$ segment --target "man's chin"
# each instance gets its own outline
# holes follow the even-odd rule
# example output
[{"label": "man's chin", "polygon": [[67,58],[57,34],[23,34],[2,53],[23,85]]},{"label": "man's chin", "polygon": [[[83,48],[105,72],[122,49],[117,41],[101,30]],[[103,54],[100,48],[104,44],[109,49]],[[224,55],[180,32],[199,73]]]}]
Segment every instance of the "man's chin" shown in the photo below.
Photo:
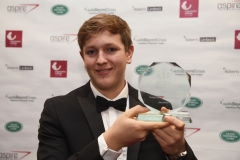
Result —
[{"label": "man's chin", "polygon": [[105,80],[103,81],[99,81],[94,83],[92,80],[92,82],[95,88],[97,88],[103,90],[107,90],[111,88],[112,88],[113,84]]}]

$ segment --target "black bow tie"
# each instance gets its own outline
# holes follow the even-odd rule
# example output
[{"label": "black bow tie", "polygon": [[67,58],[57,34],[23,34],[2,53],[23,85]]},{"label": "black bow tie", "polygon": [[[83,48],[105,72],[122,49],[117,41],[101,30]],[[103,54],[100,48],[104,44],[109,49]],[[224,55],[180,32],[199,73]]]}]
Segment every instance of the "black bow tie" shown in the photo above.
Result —
[{"label": "black bow tie", "polygon": [[127,98],[122,98],[115,101],[109,101],[104,98],[100,96],[97,96],[96,99],[96,106],[97,112],[101,112],[106,110],[110,107],[114,107],[116,109],[121,111],[125,111],[126,107]]}]

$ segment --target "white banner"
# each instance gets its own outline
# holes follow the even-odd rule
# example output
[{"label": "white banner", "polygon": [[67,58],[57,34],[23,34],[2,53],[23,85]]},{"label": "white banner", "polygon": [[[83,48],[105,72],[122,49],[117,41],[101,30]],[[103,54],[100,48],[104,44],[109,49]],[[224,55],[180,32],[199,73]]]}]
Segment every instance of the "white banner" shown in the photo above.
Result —
[{"label": "white banner", "polygon": [[44,102],[47,98],[65,94],[87,82],[89,78],[84,68],[77,42],[77,33],[83,22],[96,14],[101,13],[115,14],[126,20],[132,31],[132,38],[135,48],[132,64],[127,66],[126,79],[137,89],[138,75],[153,62],[175,62],[191,75],[191,100],[184,109],[190,112],[194,123],[186,125],[185,137],[199,160],[209,159],[214,160],[225,159],[240,160],[240,128],[238,123],[240,119],[240,88],[240,23],[239,19],[240,9],[240,0],[219,0],[215,1],[199,0],[184,0],[170,1],[164,0],[160,1],[154,0],[143,1],[125,0],[103,0],[99,1],[87,0],[54,0],[50,1],[24,0],[16,1],[15,0],[1,1],[0,10],[1,17],[0,22],[0,71],[1,75],[0,82],[0,159],[23,160],[35,160],[38,144],[37,135],[40,115],[42,111]]}]

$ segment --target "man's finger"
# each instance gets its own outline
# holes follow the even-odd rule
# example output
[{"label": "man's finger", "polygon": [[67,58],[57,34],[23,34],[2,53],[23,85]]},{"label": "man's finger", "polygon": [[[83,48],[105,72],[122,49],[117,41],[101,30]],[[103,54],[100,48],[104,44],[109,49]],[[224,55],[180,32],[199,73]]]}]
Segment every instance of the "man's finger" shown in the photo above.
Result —
[{"label": "man's finger", "polygon": [[165,121],[172,125],[174,125],[176,129],[180,131],[184,130],[184,126],[185,126],[184,122],[183,122],[180,120],[174,117],[169,116],[165,116],[164,119]]},{"label": "man's finger", "polygon": [[161,112],[168,113],[169,110],[165,107],[162,107],[161,110]]},{"label": "man's finger", "polygon": [[168,122],[152,122],[138,121],[139,124],[143,130],[148,130],[161,129],[166,127],[170,125]]},{"label": "man's finger", "polygon": [[127,117],[131,118],[134,117],[140,113],[144,113],[149,111],[149,109],[145,107],[143,107],[139,105],[136,106],[126,111],[125,110],[125,115],[126,113]]},{"label": "man's finger", "polygon": [[159,132],[164,132],[162,130],[158,130],[158,133],[154,131],[152,131],[152,133],[159,143],[166,146],[167,145],[167,141],[170,137],[165,134],[167,133],[162,133],[161,136]]}]

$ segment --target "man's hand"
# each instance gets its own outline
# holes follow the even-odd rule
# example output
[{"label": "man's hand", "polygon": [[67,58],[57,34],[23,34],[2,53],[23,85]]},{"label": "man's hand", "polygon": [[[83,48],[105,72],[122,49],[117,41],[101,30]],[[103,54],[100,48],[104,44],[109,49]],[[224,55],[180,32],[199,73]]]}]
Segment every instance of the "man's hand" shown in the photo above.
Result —
[{"label": "man's hand", "polygon": [[[176,155],[182,152],[186,151],[184,135],[184,128],[185,124],[181,121],[176,118],[169,116],[165,116],[164,118],[170,125],[164,128],[153,129],[152,133],[161,146],[164,152],[169,155]],[[169,110],[164,107],[160,110],[167,113],[168,111]]]},{"label": "man's hand", "polygon": [[137,142],[143,141],[146,137],[147,135],[150,130],[160,129],[169,126],[169,122],[151,122],[137,121],[135,117],[137,114],[142,113],[149,111],[149,109],[142,107],[138,105],[126,111],[120,116],[117,119],[114,123],[103,135],[106,142],[109,148],[116,151],[120,150],[123,147],[129,146]]}]

